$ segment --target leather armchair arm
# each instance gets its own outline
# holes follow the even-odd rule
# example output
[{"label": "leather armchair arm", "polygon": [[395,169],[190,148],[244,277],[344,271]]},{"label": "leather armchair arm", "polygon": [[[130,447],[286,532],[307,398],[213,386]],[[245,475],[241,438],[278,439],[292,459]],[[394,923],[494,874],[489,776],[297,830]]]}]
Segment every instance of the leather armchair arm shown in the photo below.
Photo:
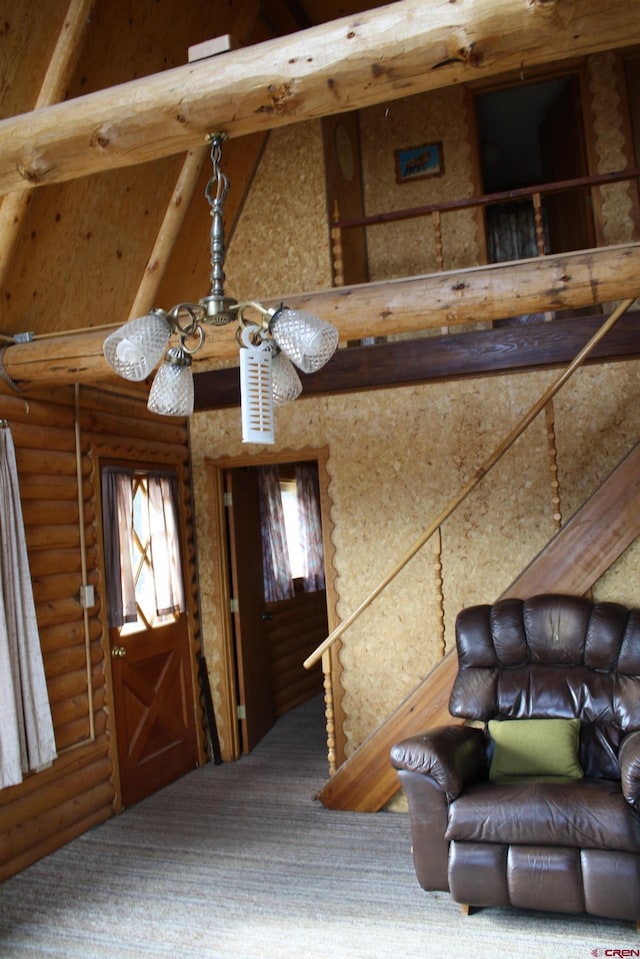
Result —
[{"label": "leather armchair arm", "polygon": [[433,728],[422,734],[407,739],[393,746],[391,753],[391,763],[395,769],[420,773],[432,777],[450,801],[455,799],[466,785],[484,777],[487,771],[485,730],[473,727],[451,725]]},{"label": "leather armchair arm", "polygon": [[623,740],[618,754],[621,772],[621,782],[623,794],[627,802],[640,812],[640,731],[635,731],[628,734]]}]

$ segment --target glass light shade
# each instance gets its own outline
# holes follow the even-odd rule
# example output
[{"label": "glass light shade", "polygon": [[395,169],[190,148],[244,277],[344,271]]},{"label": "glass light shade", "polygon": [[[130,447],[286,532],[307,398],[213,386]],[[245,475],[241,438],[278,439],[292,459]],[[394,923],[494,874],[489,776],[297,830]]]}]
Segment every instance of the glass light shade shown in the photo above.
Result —
[{"label": "glass light shade", "polygon": [[272,358],[272,392],[274,405],[279,406],[295,400],[302,393],[302,383],[293,365],[284,353],[279,352]]},{"label": "glass light shade", "polygon": [[168,350],[164,361],[160,367],[154,379],[147,404],[149,410],[159,414],[173,416],[189,416],[193,413],[194,405],[194,386],[191,368],[191,358],[182,347],[176,347]]},{"label": "glass light shade", "polygon": [[336,350],[338,343],[338,332],[335,327],[311,314],[283,306],[274,315],[270,323],[270,331],[276,343],[295,365],[305,373],[312,373],[324,366]]},{"label": "glass light shade", "polygon": [[142,381],[151,373],[160,360],[168,344],[171,332],[171,325],[166,315],[160,311],[152,311],[148,315],[131,320],[109,335],[103,345],[103,352],[106,360],[118,375],[130,381]]}]

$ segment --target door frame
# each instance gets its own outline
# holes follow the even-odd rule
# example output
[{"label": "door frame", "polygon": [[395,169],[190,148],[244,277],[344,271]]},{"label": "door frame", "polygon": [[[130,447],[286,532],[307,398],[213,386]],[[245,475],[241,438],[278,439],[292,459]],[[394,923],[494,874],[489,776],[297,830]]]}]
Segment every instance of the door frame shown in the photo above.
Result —
[{"label": "door frame", "polygon": [[[220,694],[220,726],[223,731],[222,758],[227,761],[239,759],[242,750],[237,719],[238,702],[233,625],[230,603],[231,593],[229,566],[229,549],[224,497],[224,475],[226,471],[238,468],[305,461],[317,462],[320,498],[326,590],[328,627],[331,632],[341,623],[337,611],[338,594],[336,588],[337,573],[334,564],[335,548],[333,539],[334,525],[331,517],[332,505],[329,489],[331,478],[328,468],[329,448],[324,446],[275,451],[265,450],[257,453],[205,460],[205,467],[208,477],[209,503],[213,527],[212,542],[214,590],[220,599],[218,624],[220,629],[221,666],[218,686]],[[344,761],[345,749],[342,674],[339,652],[341,644],[338,640],[329,651],[331,667],[332,723],[336,744],[335,748],[337,765]]]}]

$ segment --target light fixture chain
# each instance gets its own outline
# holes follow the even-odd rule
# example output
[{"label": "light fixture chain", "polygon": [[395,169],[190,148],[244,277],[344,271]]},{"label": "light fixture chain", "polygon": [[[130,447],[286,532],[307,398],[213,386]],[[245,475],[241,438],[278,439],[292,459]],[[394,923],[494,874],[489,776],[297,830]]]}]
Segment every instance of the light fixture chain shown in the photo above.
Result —
[{"label": "light fixture chain", "polygon": [[229,186],[228,177],[220,170],[222,143],[225,138],[224,134],[215,134],[211,139],[211,158],[213,170],[213,174],[206,187],[206,196],[211,208],[212,220],[210,242],[211,268],[211,294],[215,297],[223,297],[225,275],[224,271],[225,249],[224,224],[224,206]]}]

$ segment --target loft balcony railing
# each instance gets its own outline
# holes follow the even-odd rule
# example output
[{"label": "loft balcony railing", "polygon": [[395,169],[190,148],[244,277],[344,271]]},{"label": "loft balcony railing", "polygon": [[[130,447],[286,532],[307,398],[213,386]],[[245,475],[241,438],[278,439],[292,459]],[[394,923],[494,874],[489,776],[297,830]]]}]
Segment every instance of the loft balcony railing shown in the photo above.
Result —
[{"label": "loft balcony railing", "polygon": [[637,179],[640,175],[640,168],[629,168],[624,170],[570,179],[465,198],[395,210],[348,219],[341,219],[338,208],[334,209],[332,228],[332,248],[335,286],[340,286],[344,284],[342,238],[342,231],[358,228],[370,227],[420,218],[430,218],[433,231],[437,270],[444,271],[444,253],[442,233],[442,220],[444,215],[468,209],[481,209],[491,206],[530,198],[533,205],[538,255],[542,256],[548,253],[544,224],[543,197],[583,188],[594,189],[603,186]]}]

